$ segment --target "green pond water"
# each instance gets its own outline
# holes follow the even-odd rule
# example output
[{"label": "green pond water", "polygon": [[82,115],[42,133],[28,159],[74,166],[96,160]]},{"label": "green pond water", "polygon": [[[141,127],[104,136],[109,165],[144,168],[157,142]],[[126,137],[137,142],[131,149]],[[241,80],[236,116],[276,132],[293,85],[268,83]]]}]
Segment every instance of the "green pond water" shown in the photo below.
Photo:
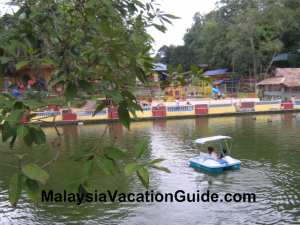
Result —
[{"label": "green pond water", "polygon": [[[8,200],[7,183],[14,169],[4,164],[0,164],[0,224],[153,224],[291,224],[300,224],[300,115],[294,114],[278,115],[247,116],[235,117],[173,120],[163,121],[154,121],[132,123],[131,131],[124,130],[120,124],[114,124],[109,126],[106,139],[114,142],[118,145],[130,149],[138,140],[146,138],[150,144],[143,160],[150,160],[156,158],[166,158],[162,165],[169,168],[173,173],[169,174],[155,170],[150,170],[150,189],[162,192],[173,192],[179,189],[189,192],[204,191],[208,190],[221,194],[229,192],[251,192],[256,194],[256,203],[190,203],[186,202],[160,203],[86,203],[79,206],[68,203],[40,203],[37,208],[27,199],[24,192],[17,208],[10,207]],[[68,159],[78,148],[84,148],[97,141],[106,125],[87,125],[85,126],[66,126],[58,128],[64,133],[60,159],[49,170],[51,178],[45,188],[49,190],[61,191],[70,186],[80,173],[80,166]],[[241,169],[237,171],[230,171],[217,175],[211,175],[196,171],[186,165],[188,160],[197,154],[198,148],[192,143],[196,138],[215,135],[219,134],[232,136],[234,140],[232,156],[242,161]],[[100,192],[108,189],[136,193],[146,191],[136,177],[128,178],[122,175],[108,177],[102,173],[97,171],[91,179],[91,185]],[[30,149],[18,143],[15,151],[26,151],[30,154],[24,158],[29,161],[34,160],[38,163],[44,163],[54,155],[56,150],[46,146]],[[16,160],[8,153],[7,145],[2,143],[0,147],[1,163],[11,163]],[[45,128],[50,143],[55,137],[55,132],[53,128]]]}]

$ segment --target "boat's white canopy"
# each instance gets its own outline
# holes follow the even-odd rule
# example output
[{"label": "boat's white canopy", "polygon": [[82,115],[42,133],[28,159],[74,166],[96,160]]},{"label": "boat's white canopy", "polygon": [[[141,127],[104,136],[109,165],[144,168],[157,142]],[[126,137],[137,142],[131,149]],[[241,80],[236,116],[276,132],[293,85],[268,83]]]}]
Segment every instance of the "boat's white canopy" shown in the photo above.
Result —
[{"label": "boat's white canopy", "polygon": [[224,140],[232,139],[231,137],[227,136],[217,135],[219,136],[215,136],[202,138],[195,140],[195,143],[200,144],[204,144],[208,142],[210,142]]}]

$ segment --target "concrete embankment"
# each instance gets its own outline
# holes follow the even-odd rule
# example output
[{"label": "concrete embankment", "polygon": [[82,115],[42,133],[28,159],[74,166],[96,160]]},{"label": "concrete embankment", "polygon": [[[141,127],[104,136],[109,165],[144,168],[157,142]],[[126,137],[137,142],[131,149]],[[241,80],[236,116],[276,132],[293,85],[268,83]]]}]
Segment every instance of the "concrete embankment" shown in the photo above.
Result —
[{"label": "concrete embankment", "polygon": [[[257,99],[229,99],[216,101],[212,100],[177,102],[154,102],[151,104],[143,106],[143,111],[136,111],[136,117],[131,115],[132,119],[136,121],[146,120],[165,119],[195,118],[196,117],[214,117],[231,116],[253,114],[266,114],[283,113],[300,112],[300,101],[290,102],[286,102],[284,103],[279,100],[273,101],[260,101]],[[36,116],[30,122],[39,123],[46,126],[52,126],[55,120],[56,125],[77,124],[103,123],[118,122],[118,110],[114,107],[110,107],[99,112],[93,117],[93,110],[89,109],[61,109],[57,111],[53,111],[35,112]]]}]

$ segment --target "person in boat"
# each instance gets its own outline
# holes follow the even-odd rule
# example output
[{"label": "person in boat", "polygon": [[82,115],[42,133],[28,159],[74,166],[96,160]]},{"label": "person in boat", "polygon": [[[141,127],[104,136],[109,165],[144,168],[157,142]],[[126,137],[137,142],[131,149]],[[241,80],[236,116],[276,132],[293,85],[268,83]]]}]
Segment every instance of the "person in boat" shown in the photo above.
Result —
[{"label": "person in boat", "polygon": [[215,160],[216,160],[220,159],[219,155],[217,153],[214,149],[213,147],[208,147],[208,154]]}]

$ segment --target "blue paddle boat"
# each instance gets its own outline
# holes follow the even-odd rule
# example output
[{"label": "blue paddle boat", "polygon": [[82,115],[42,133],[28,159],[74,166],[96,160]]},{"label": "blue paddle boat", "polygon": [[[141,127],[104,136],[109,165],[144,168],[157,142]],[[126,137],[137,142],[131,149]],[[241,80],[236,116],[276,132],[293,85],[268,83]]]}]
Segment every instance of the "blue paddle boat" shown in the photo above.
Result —
[{"label": "blue paddle boat", "polygon": [[[232,146],[231,137],[218,135],[219,136],[206,137],[195,140],[195,143],[200,145],[203,148],[206,144],[210,143],[211,146],[207,149],[214,151],[209,153],[211,154],[201,152],[200,155],[190,159],[189,162],[190,167],[212,173],[219,173],[225,170],[235,170],[240,168],[241,161],[235,159],[228,155],[230,152]],[[216,146],[217,151],[216,152],[212,146]]]}]

